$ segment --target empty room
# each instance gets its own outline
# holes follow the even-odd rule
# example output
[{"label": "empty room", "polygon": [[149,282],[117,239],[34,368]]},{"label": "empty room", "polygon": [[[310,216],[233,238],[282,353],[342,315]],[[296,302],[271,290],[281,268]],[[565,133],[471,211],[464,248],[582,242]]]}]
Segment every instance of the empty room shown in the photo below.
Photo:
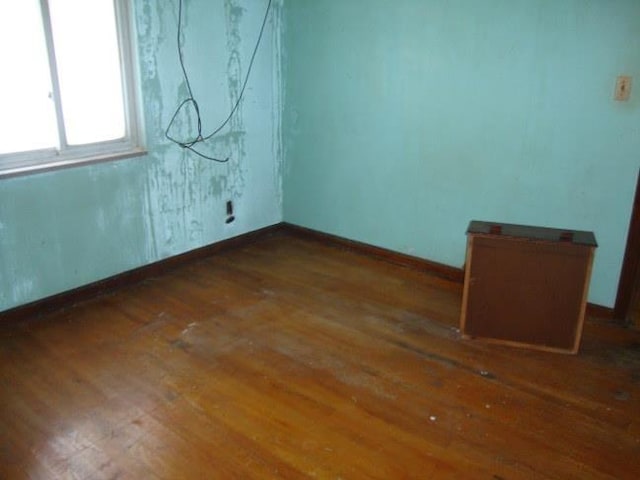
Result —
[{"label": "empty room", "polygon": [[15,0],[0,3],[0,394],[0,479],[53,479],[633,479],[640,478],[640,6],[639,0]]}]

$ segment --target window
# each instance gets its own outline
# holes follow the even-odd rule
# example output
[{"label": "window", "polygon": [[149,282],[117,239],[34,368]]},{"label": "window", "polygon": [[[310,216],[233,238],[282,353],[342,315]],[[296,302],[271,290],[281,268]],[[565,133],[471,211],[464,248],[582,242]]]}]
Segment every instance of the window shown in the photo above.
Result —
[{"label": "window", "polygon": [[4,175],[127,156],[141,153],[134,67],[134,53],[128,0],[0,0],[0,62],[3,71],[0,80],[0,175]]}]

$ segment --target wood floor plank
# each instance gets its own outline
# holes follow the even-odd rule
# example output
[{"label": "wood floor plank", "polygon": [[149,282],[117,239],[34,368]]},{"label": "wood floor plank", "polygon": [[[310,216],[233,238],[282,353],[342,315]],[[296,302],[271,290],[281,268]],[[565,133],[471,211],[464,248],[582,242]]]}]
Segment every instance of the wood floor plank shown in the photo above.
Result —
[{"label": "wood floor plank", "polygon": [[457,329],[461,299],[461,286],[415,269],[398,266],[344,249],[281,232],[248,245],[231,249],[129,287],[38,318],[0,326],[0,478],[15,479],[331,478],[510,479],[634,479],[640,477],[640,332],[594,322],[586,323],[580,355],[570,356],[462,340]]}]

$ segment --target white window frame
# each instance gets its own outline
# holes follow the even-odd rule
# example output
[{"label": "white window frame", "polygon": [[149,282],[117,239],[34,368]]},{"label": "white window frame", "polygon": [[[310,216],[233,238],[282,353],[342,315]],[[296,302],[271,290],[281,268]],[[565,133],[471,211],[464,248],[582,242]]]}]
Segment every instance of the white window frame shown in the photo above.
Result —
[{"label": "white window frame", "polygon": [[142,109],[139,102],[139,95],[136,44],[134,34],[133,18],[130,0],[114,0],[122,79],[125,120],[125,136],[119,139],[76,146],[67,144],[61,104],[53,37],[47,0],[40,0],[44,33],[51,75],[52,89],[52,98],[54,102],[59,135],[59,149],[55,148],[0,154],[0,177],[33,173],[97,162],[121,159],[145,154],[142,121]]}]

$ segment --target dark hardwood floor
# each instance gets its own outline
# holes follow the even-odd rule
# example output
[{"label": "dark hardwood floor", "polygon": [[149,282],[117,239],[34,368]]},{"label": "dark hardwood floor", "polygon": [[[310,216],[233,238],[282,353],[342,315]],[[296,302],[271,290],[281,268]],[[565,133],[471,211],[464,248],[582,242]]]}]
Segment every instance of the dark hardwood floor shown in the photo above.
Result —
[{"label": "dark hardwood floor", "polygon": [[640,333],[612,325],[587,321],[580,355],[570,356],[460,340],[457,329],[462,285],[283,232],[240,248],[226,251],[155,278],[37,319],[0,325],[0,479],[203,479],[218,478],[445,479],[640,479]]}]

